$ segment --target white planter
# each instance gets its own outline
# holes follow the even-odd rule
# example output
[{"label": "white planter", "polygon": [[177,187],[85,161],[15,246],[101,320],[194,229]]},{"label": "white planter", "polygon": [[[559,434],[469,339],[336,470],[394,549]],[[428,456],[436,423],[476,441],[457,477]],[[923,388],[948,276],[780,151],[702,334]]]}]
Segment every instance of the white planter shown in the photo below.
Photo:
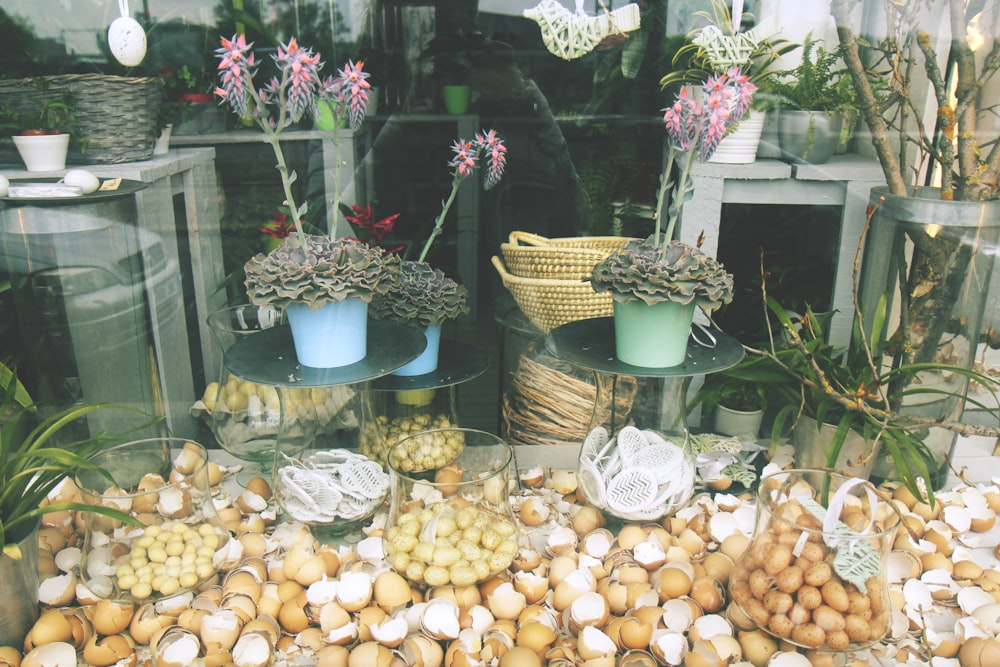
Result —
[{"label": "white planter", "polygon": [[69,140],[69,134],[57,134],[59,135],[12,136],[13,141],[28,171],[36,172],[51,171],[57,171],[65,169]]},{"label": "white planter", "polygon": [[153,155],[164,155],[168,153],[169,149],[169,145],[173,127],[171,123],[162,128],[154,147]]},{"label": "white planter", "polygon": [[716,407],[714,421],[714,433],[732,436],[750,436],[757,438],[763,417],[763,410],[747,411],[740,411],[729,408],[720,404]]},{"label": "white planter", "polygon": [[735,130],[722,139],[714,154],[707,160],[712,163],[733,164],[747,164],[755,162],[760,141],[765,122],[766,112],[751,111],[744,119],[739,122]]}]

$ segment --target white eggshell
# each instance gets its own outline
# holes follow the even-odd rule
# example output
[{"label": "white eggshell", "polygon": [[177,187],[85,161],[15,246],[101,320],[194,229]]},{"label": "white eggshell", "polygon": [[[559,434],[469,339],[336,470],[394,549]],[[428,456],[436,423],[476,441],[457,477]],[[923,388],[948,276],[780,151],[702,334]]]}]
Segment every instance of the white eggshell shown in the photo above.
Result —
[{"label": "white eggshell", "polygon": [[683,664],[687,651],[688,644],[686,638],[682,633],[665,630],[655,630],[650,644],[650,648],[653,654],[661,661],[667,665],[674,666]]},{"label": "white eggshell", "polygon": [[71,644],[64,642],[54,642],[34,648],[26,654],[21,664],[25,667],[77,667],[77,656],[75,648]]},{"label": "white eggshell", "polygon": [[767,663],[768,667],[811,667],[811,663],[807,657],[798,653],[787,651],[781,651],[773,655]]},{"label": "white eggshell", "polygon": [[130,67],[140,64],[145,56],[147,44],[146,35],[141,25],[131,17],[123,16],[114,20],[108,29],[108,38],[109,48],[113,56],[123,65]]},{"label": "white eggshell", "polygon": [[83,169],[72,169],[67,171],[63,178],[63,182],[67,185],[79,187],[84,194],[89,194],[95,192],[100,186],[100,180],[92,173]]},{"label": "white eggshell", "polygon": [[968,586],[960,590],[957,596],[957,601],[960,608],[967,616],[971,616],[980,607],[990,604],[994,604],[996,601],[993,595],[978,586]]},{"label": "white eggshell", "polygon": [[973,612],[972,616],[976,618],[985,629],[991,633],[995,634],[1000,633],[1000,603],[993,603],[980,606]]}]

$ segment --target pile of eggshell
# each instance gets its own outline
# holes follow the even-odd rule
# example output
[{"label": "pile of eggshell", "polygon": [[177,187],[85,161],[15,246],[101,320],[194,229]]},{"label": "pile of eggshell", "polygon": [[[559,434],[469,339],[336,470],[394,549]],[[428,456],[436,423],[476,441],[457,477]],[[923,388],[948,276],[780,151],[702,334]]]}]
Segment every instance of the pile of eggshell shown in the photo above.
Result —
[{"label": "pile of eggshell", "polygon": [[[218,576],[199,591],[137,606],[97,600],[78,586],[69,598],[50,599],[22,647],[0,649],[0,665],[31,667],[75,667],[78,659],[95,666],[148,664],[157,667],[237,665],[241,667],[310,664],[335,666],[560,667],[651,667],[662,665],[763,667],[887,665],[989,667],[1000,664],[1000,577],[997,573],[995,518],[1000,506],[998,484],[964,487],[938,494],[934,510],[897,488],[894,501],[905,518],[888,564],[893,612],[889,641],[857,653],[823,653],[796,648],[760,630],[728,600],[728,576],[753,532],[754,508],[750,494],[701,494],[674,516],[650,525],[627,524],[612,532],[599,511],[581,504],[574,472],[534,469],[520,473],[523,488],[511,500],[522,525],[522,547],[510,569],[477,585],[436,587],[420,592],[387,565],[381,537],[384,515],[377,515],[367,538],[350,548],[319,545],[302,524],[277,520],[265,480],[256,477],[236,498],[218,491],[219,513],[238,541]],[[73,572],[80,537],[71,518],[47,516],[40,534],[44,578]]]}]

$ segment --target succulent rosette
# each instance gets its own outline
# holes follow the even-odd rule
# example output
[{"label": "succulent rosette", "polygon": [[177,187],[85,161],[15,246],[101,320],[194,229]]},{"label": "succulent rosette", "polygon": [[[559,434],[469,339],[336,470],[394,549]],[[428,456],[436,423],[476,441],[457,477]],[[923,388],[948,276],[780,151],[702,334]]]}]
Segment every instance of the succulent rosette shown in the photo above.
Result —
[{"label": "succulent rosette", "polygon": [[439,325],[449,319],[453,319],[469,311],[467,289],[427,263],[408,260],[389,264],[389,272],[392,277],[388,282],[388,291],[379,294],[372,300],[369,311],[373,318],[407,323],[422,328]]},{"label": "succulent rosette", "polygon": [[386,271],[386,258],[383,250],[351,239],[332,239],[323,235],[305,235],[305,245],[301,243],[298,235],[291,235],[285,243],[266,254],[257,254],[245,264],[245,284],[250,302],[257,307],[269,305],[281,308],[294,303],[307,305],[314,311],[326,303],[340,301],[350,297],[359,298],[369,304],[376,295],[386,292],[391,281],[390,272]]},{"label": "succulent rosette", "polygon": [[633,240],[594,267],[591,280],[594,290],[599,293],[610,293],[613,299],[620,302],[639,300],[651,305],[658,302],[669,301],[685,305],[693,303],[706,310],[713,310],[731,301],[733,296],[733,278],[717,260],[699,249],[679,241],[670,241],[664,246],[656,244],[654,237],[643,240]]}]

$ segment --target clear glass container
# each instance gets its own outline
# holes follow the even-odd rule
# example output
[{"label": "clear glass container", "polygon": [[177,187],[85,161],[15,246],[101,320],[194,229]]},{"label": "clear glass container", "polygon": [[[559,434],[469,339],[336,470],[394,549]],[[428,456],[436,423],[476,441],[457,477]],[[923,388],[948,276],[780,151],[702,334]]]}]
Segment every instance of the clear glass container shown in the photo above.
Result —
[{"label": "clear glass container", "polygon": [[735,565],[730,578],[729,591],[732,600],[761,630],[800,646],[825,651],[844,651],[860,649],[880,641],[889,629],[891,617],[886,562],[900,517],[890,502],[867,480],[820,470],[798,469],[778,472],[761,479],[757,493],[756,525],[750,543]]},{"label": "clear glass container", "polygon": [[360,444],[362,453],[383,465],[387,464],[387,452],[399,441],[424,431],[453,428],[459,427],[455,401],[455,387],[372,391],[373,421],[365,425]]},{"label": "clear glass container", "polygon": [[[372,417],[369,382],[348,385],[339,385],[321,390],[340,394],[345,402],[338,409],[341,421],[340,428],[314,431],[308,438],[282,438],[275,451],[272,469],[272,486],[276,501],[287,516],[308,525],[317,539],[324,542],[355,542],[362,537],[361,530],[384,504],[390,488],[389,477],[381,462],[369,459],[361,445],[364,434],[377,452],[383,451],[379,430],[370,428]],[[284,388],[282,392],[302,391]]]},{"label": "clear glass container", "polygon": [[689,377],[650,377],[596,373],[597,396],[587,436],[581,448],[578,473],[581,487],[588,502],[610,516],[629,521],[650,521],[669,516],[686,505],[694,493],[696,472],[685,420],[684,398]]},{"label": "clear glass container", "polygon": [[424,431],[455,428],[460,426],[457,411],[457,394],[462,384],[481,375],[489,366],[489,357],[477,348],[459,341],[450,340],[443,342],[449,354],[441,356],[436,370],[421,375],[399,376],[389,375],[378,378],[371,383],[371,403],[374,419],[366,423],[360,443],[362,453],[385,466],[388,451],[400,440]]},{"label": "clear glass container", "polygon": [[568,323],[550,332],[549,347],[556,356],[580,368],[589,369],[595,377],[596,395],[588,431],[580,449],[578,468],[580,487],[587,501],[612,518],[628,521],[654,521],[671,515],[686,505],[694,493],[696,477],[695,461],[690,446],[686,421],[685,395],[692,375],[722,370],[738,363],[744,351],[735,339],[720,332],[699,327],[697,336],[689,339],[684,363],[668,368],[645,368],[623,362],[616,358],[613,318],[595,318]]},{"label": "clear glass container", "polygon": [[[883,339],[903,342],[884,346],[882,358],[874,359],[887,370],[906,364],[948,364],[971,370],[980,355],[980,337],[990,318],[985,316],[989,286],[996,262],[995,249],[1000,242],[1000,201],[966,202],[940,199],[940,189],[925,187],[903,196],[891,195],[886,187],[873,188],[868,202],[872,214],[861,267],[859,299],[869,340]],[[932,421],[959,421],[963,415],[970,378],[945,368],[930,367],[915,373],[897,373],[885,388],[895,410]],[[925,446],[918,455],[911,454],[905,464],[915,471],[927,466],[934,490],[945,487],[957,433],[941,427],[927,426],[911,431]],[[882,447],[874,462],[873,479],[899,479],[893,448]],[[871,331],[876,322],[883,322],[884,331]],[[993,404],[993,399],[984,393],[976,397]],[[879,315],[884,304],[885,317]]]},{"label": "clear glass container", "polygon": [[[222,308],[211,315],[207,320],[219,351],[220,366],[213,381],[207,385],[201,404],[195,406],[206,410],[205,416],[220,447],[237,458],[269,466],[273,458],[281,423],[282,412],[281,397],[276,387],[242,379],[226,368],[223,360],[226,351],[237,342],[260,332],[282,324],[283,313],[270,308],[260,309],[250,303]],[[297,407],[307,404],[306,396],[299,392],[285,396],[285,404],[295,407],[295,415],[308,412]]]},{"label": "clear glass container", "polygon": [[391,505],[384,538],[386,555],[391,566],[413,584],[421,587],[473,585],[509,567],[519,549],[519,531],[509,503],[512,488],[511,469],[514,460],[512,447],[495,435],[472,429],[445,429],[421,433],[402,440],[391,448],[388,462],[392,480]]},{"label": "clear glass container", "polygon": [[92,512],[83,513],[86,531],[82,550],[81,579],[94,594],[109,599],[138,602],[171,596],[197,588],[215,576],[227,555],[230,537],[214,508],[208,474],[208,454],[203,446],[190,440],[163,437],[134,441],[111,447],[97,456],[92,462],[112,475],[113,483],[96,470],[80,470],[75,477],[84,503],[121,509],[141,523],[135,526]]}]

